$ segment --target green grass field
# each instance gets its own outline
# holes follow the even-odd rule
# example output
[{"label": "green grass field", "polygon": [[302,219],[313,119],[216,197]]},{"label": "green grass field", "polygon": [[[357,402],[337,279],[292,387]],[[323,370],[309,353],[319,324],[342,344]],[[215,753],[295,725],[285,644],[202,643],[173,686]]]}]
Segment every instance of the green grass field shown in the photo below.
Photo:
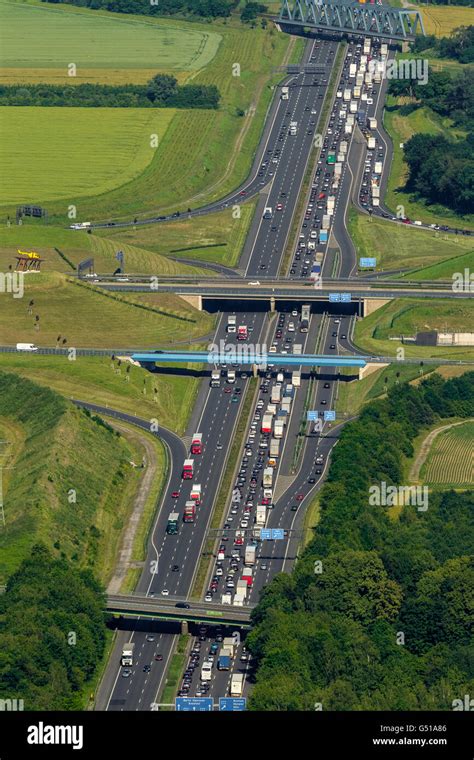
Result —
[{"label": "green grass field", "polygon": [[114,250],[130,245],[135,248],[158,254],[160,258],[171,257],[206,261],[235,267],[239,258],[255,211],[256,201],[250,201],[240,206],[240,217],[235,219],[231,208],[201,217],[186,218],[157,225],[143,226],[116,230],[110,229],[97,231],[99,236],[94,236],[95,241],[101,240],[113,245]]},{"label": "green grass field", "polygon": [[[200,312],[178,297],[157,292],[146,294],[112,294],[89,285],[79,283],[58,273],[32,275],[26,279],[25,294],[22,299],[4,295],[0,315],[0,345],[13,345],[17,342],[33,342],[40,346],[55,347],[58,334],[67,338],[67,345],[76,347],[115,348],[151,347],[178,341],[190,341],[213,331],[214,318],[205,312]],[[28,305],[31,299],[35,302],[32,315],[28,314]],[[40,317],[38,331],[34,327],[36,314]]]},{"label": "green grass field", "polygon": [[[232,19],[229,23],[214,22],[213,31],[217,30],[222,40],[212,60],[196,72],[192,81],[205,84],[217,84],[222,96],[221,106],[217,111],[205,110],[179,111],[173,117],[150,161],[143,161],[137,177],[138,162],[133,161],[133,178],[124,171],[121,177],[119,168],[130,164],[130,139],[125,126],[116,138],[121,141],[113,148],[111,137],[104,147],[96,137],[92,140],[89,127],[77,124],[75,142],[80,145],[87,143],[87,154],[95,157],[104,152],[103,162],[107,164],[105,156],[114,153],[114,161],[108,169],[110,176],[102,176],[99,163],[92,179],[84,160],[78,167],[76,185],[66,178],[63,196],[68,202],[48,201],[49,218],[57,217],[62,224],[67,222],[67,208],[69,204],[77,205],[79,219],[115,219],[179,208],[193,207],[222,196],[238,184],[248,173],[263,125],[265,114],[273,93],[270,85],[281,77],[272,71],[285,60],[297,61],[302,50],[302,40],[295,41],[271,27],[251,29]],[[8,182],[10,195],[4,211],[13,213],[16,200],[44,202],[53,196],[51,184],[56,191],[55,169],[51,172],[34,165],[35,172],[30,175],[30,188]],[[149,158],[145,145],[149,145],[150,134],[157,131],[145,123],[141,127],[137,124],[132,131]],[[6,146],[4,156],[13,155],[22,137],[18,125],[3,142]],[[173,22],[176,27],[187,32],[210,33],[205,23]],[[96,12],[80,9],[80,15],[98,19]],[[169,20],[155,19],[154,25],[169,27]],[[98,109],[90,109],[91,119],[97,120]],[[240,66],[239,76],[233,76],[235,62]],[[122,17],[119,22],[135,21],[135,17]],[[19,166],[22,173],[26,159],[20,158]],[[146,110],[143,119],[150,119],[151,111]],[[31,140],[30,133],[23,132],[23,139]],[[107,183],[109,192],[105,193],[100,188]],[[65,127],[70,140],[71,127]],[[30,113],[30,124],[36,122]]]},{"label": "green grass field", "polygon": [[162,23],[153,18],[139,17],[86,10],[68,6],[11,2],[0,0],[0,16],[2,20],[0,38],[0,66],[4,69],[2,81],[8,81],[8,69],[28,71],[35,77],[43,69],[49,72],[55,71],[58,83],[70,84],[73,77],[68,76],[68,64],[72,62],[77,66],[77,80],[83,81],[83,70],[104,70],[104,82],[111,83],[106,70],[126,71],[129,83],[135,81],[133,70],[158,70],[194,72],[207,65],[216,54],[221,38],[215,31],[193,29],[190,25]]},{"label": "green grass field", "polygon": [[404,206],[406,216],[426,222],[459,226],[463,228],[474,228],[474,216],[459,217],[445,207],[429,206],[413,198],[411,194],[404,190],[408,174],[408,168],[403,157],[403,149],[399,146],[410,139],[415,133],[444,134],[448,131],[453,136],[462,136],[463,133],[452,128],[452,123],[447,119],[443,119],[428,108],[418,108],[407,115],[400,112],[400,108],[397,100],[389,96],[387,100],[387,107],[384,113],[384,125],[393,140],[393,157],[386,195],[386,204],[394,213],[399,205]]},{"label": "green grass field", "polygon": [[432,444],[426,460],[421,469],[420,475],[423,482],[433,487],[448,486],[460,488],[474,485],[474,421],[466,421],[461,425],[455,426],[437,435]]},{"label": "green grass field", "polygon": [[42,203],[62,199],[63,213],[68,213],[68,206],[72,203],[76,204],[78,216],[84,219],[80,197],[104,194],[131,181],[142,174],[153,160],[156,149],[151,147],[151,136],[157,134],[159,140],[163,139],[175,113],[172,109],[98,108],[84,108],[2,107],[0,113],[2,183],[0,191],[0,204],[30,202]]},{"label": "green grass field", "polygon": [[[112,367],[109,357],[80,357],[75,361],[69,361],[65,358],[52,355],[23,356],[15,354],[0,354],[0,369],[31,379],[38,384],[55,390],[66,397],[84,400],[124,411],[148,419],[158,419],[159,423],[182,435],[199,386],[198,378],[167,375],[152,375],[141,368],[132,366],[127,383],[124,367],[119,374],[116,367]],[[153,391],[157,388],[156,397]]]},{"label": "green grass field", "polygon": [[[410,225],[396,224],[385,220],[370,218],[366,215],[358,213],[352,208],[349,218],[349,230],[359,257],[375,257],[377,261],[377,271],[409,268],[416,271],[415,279],[450,279],[453,272],[459,271],[460,259],[464,261],[464,267],[474,262],[474,246],[471,237],[448,235],[441,232],[422,230]],[[411,273],[405,275],[411,279]]]},{"label": "green grass field", "polygon": [[1,373],[0,378],[0,433],[8,437],[10,448],[6,453],[5,463],[12,468],[4,487],[5,526],[0,532],[0,583],[4,583],[8,576],[26,556],[33,544],[42,541],[57,553],[84,567],[91,567],[102,580],[106,579],[112,568],[121,534],[141,474],[129,464],[135,453],[126,441],[92,420],[50,390],[14,375]]},{"label": "green grass field", "polygon": [[[338,418],[350,417],[358,413],[363,404],[383,395],[391,388],[398,383],[411,380],[420,377],[420,367],[412,365],[401,365],[391,364],[376,371],[359,380],[348,382],[340,382],[338,386],[338,396],[336,405]],[[425,369],[424,377],[427,373],[426,369],[431,372],[431,367]]]},{"label": "green grass field", "polygon": [[[22,226],[0,227],[0,271],[8,271],[8,267],[16,265],[15,255],[18,249],[38,252],[44,260],[41,266],[43,272],[60,272],[69,274],[73,273],[80,262],[93,255],[96,272],[111,273],[117,268],[116,252],[121,248],[125,255],[125,267],[127,272],[140,272],[160,275],[201,274],[212,277],[212,272],[207,272],[191,264],[179,263],[154,251],[126,243],[118,242],[111,238],[101,237],[81,231],[74,231],[37,222],[25,222]],[[174,245],[179,245],[179,239],[174,241]],[[162,227],[154,226],[155,232]]]},{"label": "green grass field", "polygon": [[[412,336],[417,332],[437,329],[443,331],[444,329],[462,332],[469,330],[474,321],[474,302],[469,300],[455,301],[444,299],[426,301],[399,298],[391,301],[356,324],[354,340],[359,348],[383,356],[395,356],[397,351],[402,345],[401,341],[389,339],[401,335]],[[405,356],[410,357],[449,359],[457,359],[474,360],[474,349],[467,347],[454,348],[423,346],[404,344]]]}]

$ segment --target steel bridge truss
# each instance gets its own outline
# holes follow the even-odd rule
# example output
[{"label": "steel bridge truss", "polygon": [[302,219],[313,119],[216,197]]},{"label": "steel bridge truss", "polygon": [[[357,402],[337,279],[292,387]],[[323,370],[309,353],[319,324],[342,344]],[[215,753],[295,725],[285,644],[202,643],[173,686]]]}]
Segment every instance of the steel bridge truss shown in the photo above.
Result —
[{"label": "steel bridge truss", "polygon": [[417,33],[425,34],[421,14],[418,10],[394,8],[388,5],[364,4],[350,0],[332,0],[328,2],[324,0],[282,0],[278,22],[284,25],[296,25],[334,33],[357,34],[397,41],[408,41],[413,39]]}]

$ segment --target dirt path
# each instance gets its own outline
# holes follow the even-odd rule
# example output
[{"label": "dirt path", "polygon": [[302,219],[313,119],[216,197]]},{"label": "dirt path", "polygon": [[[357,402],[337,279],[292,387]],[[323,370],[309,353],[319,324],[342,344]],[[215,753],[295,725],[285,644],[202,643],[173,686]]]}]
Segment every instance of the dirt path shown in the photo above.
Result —
[{"label": "dirt path", "polygon": [[133,439],[144,446],[146,453],[146,467],[135,498],[133,509],[128,521],[121,544],[118,560],[107,588],[108,593],[112,594],[119,593],[127,572],[133,565],[132,556],[133,544],[149,491],[157,474],[157,459],[155,447],[148,437],[114,420],[109,422],[113,427],[126,437]]},{"label": "dirt path", "polygon": [[429,433],[421,445],[420,450],[411,468],[409,477],[410,481],[418,481],[421,468],[426,460],[427,456],[435,438],[441,433],[451,428],[464,424],[470,420],[466,419],[455,423],[453,423],[437,428]]}]

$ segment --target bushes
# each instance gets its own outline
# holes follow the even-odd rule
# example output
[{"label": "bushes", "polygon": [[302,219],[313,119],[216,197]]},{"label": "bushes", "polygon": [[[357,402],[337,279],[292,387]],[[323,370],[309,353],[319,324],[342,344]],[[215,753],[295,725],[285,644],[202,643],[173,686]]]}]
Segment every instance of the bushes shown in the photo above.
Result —
[{"label": "bushes", "polygon": [[364,409],[359,419],[346,426],[334,451],[328,479],[320,494],[321,518],[315,537],[301,557],[292,576],[279,575],[265,588],[253,616],[254,627],[247,642],[258,663],[256,686],[250,701],[251,709],[274,710],[311,710],[319,701],[325,710],[452,710],[452,701],[471,689],[468,651],[473,642],[470,621],[474,604],[474,565],[473,496],[469,493],[431,493],[427,512],[405,505],[398,519],[390,518],[384,506],[370,506],[368,496],[369,485],[382,481],[397,485],[402,484],[404,457],[413,455],[413,437],[439,417],[474,416],[474,372],[444,382],[437,374],[415,387],[400,384],[385,398]]},{"label": "bushes", "polygon": [[116,86],[93,84],[82,84],[75,86],[67,86],[40,84],[27,87],[14,85],[0,85],[0,106],[44,106],[67,107],[136,107],[201,108],[218,109],[220,97],[219,89],[214,85],[202,85],[194,84],[179,86],[175,77],[160,74],[156,76],[145,85],[122,85]]}]

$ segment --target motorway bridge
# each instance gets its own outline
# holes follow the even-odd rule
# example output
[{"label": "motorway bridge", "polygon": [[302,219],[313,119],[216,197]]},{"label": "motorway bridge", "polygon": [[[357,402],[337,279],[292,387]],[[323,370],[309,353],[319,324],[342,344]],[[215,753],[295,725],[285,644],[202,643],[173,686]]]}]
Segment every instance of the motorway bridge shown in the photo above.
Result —
[{"label": "motorway bridge", "polygon": [[250,614],[255,605],[248,605],[244,608],[205,602],[188,600],[176,597],[162,597],[158,598],[138,594],[120,595],[107,595],[106,611],[113,614],[118,614],[125,617],[143,617],[178,622],[199,623],[218,625],[230,625],[244,629],[250,628]]},{"label": "motorway bridge", "polygon": [[283,0],[277,22],[283,31],[295,32],[295,27],[322,32],[374,37],[391,41],[406,41],[413,40],[417,33],[425,34],[421,13],[415,9],[399,9],[386,4],[361,3],[350,0]]}]

